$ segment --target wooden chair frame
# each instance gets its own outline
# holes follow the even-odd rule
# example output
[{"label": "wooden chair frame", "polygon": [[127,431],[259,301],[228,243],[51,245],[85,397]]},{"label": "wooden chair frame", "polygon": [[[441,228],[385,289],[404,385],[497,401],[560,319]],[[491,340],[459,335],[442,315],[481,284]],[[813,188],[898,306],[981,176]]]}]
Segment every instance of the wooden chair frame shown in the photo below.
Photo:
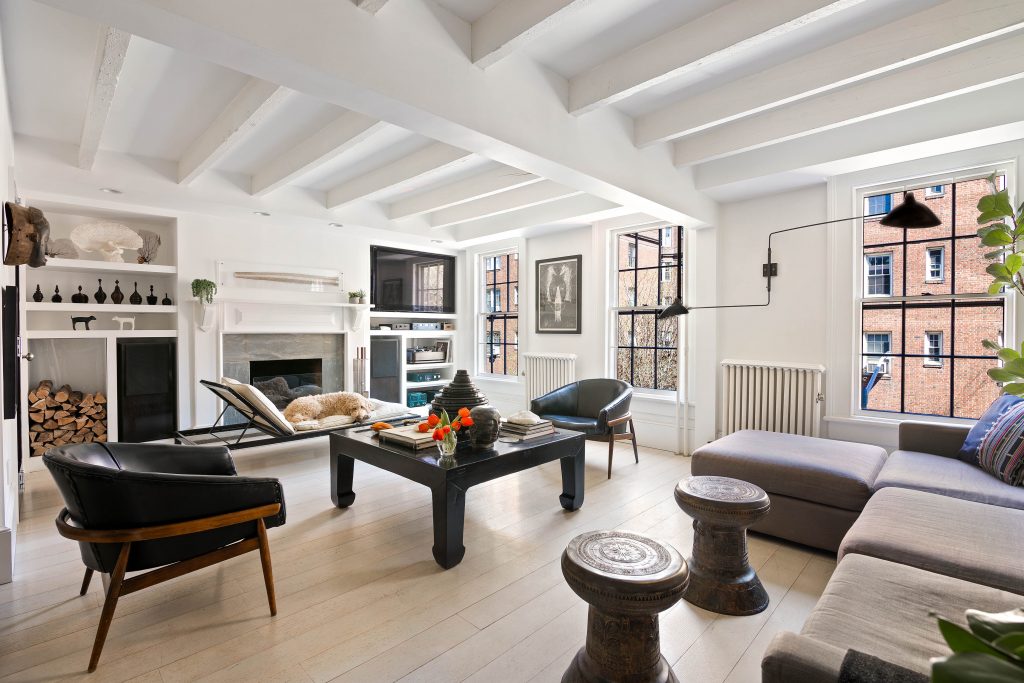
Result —
[{"label": "wooden chair frame", "polygon": [[[56,519],[57,529],[61,536],[78,542],[121,545],[119,554],[106,586],[106,594],[88,668],[89,673],[95,671],[120,597],[258,549],[260,553],[262,567],[271,615],[275,616],[277,612],[269,543],[264,518],[278,514],[281,508],[279,502],[224,514],[169,524],[118,530],[90,530],[75,526],[69,520],[70,515],[66,507],[59,512]],[[181,536],[230,526],[251,521],[257,521],[257,536],[245,539],[193,558],[160,567],[126,579],[125,575],[132,543]],[[79,595],[86,595],[94,570],[87,567]]]},{"label": "wooden chair frame", "polygon": [[[635,461],[638,465],[639,460],[638,455],[637,445],[631,412],[627,412],[625,415],[608,421],[609,431],[607,435],[607,439],[609,443],[608,462],[608,472],[607,479],[611,478],[614,447],[617,441],[629,439],[632,443]],[[615,432],[615,427],[628,422],[628,432],[618,433]]]}]

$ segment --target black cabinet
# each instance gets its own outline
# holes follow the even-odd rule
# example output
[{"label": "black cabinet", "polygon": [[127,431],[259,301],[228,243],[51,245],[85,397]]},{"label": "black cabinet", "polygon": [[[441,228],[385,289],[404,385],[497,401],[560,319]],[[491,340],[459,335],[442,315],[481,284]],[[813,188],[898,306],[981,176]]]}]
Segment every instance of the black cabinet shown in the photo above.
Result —
[{"label": "black cabinet", "polygon": [[401,393],[402,343],[400,339],[391,337],[371,338],[370,361],[370,396],[375,399],[393,403],[405,403]]},{"label": "black cabinet", "polygon": [[141,442],[172,437],[177,428],[177,395],[176,340],[172,338],[117,339],[118,403],[118,442]]}]

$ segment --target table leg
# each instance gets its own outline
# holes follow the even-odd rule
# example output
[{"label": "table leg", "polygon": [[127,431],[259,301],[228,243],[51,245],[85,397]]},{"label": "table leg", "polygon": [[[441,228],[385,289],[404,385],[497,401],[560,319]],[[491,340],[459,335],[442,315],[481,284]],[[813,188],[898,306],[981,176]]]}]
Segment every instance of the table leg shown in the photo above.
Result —
[{"label": "table leg", "polygon": [[346,508],[354,502],[353,481],[354,459],[340,453],[330,452],[331,500],[337,508]]},{"label": "table leg", "polygon": [[465,553],[463,542],[465,507],[465,490],[451,483],[444,483],[432,489],[432,498],[434,537],[433,554],[438,564],[446,570],[460,563]]},{"label": "table leg", "polygon": [[582,445],[579,452],[573,456],[560,459],[563,487],[563,492],[560,496],[560,502],[563,508],[570,511],[578,510],[582,506],[584,498],[585,452]]}]

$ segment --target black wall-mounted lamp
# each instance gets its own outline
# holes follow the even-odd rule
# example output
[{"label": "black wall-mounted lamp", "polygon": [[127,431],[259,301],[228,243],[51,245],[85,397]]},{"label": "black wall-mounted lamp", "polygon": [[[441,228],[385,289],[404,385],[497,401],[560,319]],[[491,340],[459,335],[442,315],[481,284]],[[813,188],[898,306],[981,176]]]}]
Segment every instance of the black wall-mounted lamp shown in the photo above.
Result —
[{"label": "black wall-mounted lamp", "polygon": [[[674,302],[658,315],[658,319],[666,319],[687,314],[693,310],[754,307],[768,307],[771,302],[771,290],[772,278],[778,276],[778,264],[772,261],[772,238],[778,234],[841,222],[862,219],[867,216],[858,216],[803,225],[775,231],[769,234],[767,256],[767,262],[762,265],[762,275],[767,279],[767,299],[764,303],[750,304],[738,304],[688,307],[682,304],[682,287],[681,278],[677,278],[677,295]],[[880,221],[883,226],[906,229],[920,229],[941,226],[941,221],[927,206],[918,202],[911,192],[904,192],[904,201],[886,214]]]}]

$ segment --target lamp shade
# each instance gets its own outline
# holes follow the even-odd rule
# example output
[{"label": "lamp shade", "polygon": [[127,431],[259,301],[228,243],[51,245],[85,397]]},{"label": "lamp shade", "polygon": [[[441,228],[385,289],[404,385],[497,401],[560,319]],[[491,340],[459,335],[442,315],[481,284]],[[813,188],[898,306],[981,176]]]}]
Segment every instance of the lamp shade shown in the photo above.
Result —
[{"label": "lamp shade", "polygon": [[904,202],[895,207],[881,219],[880,223],[885,226],[908,229],[918,229],[935,227],[941,225],[941,221],[927,206],[918,202],[912,193],[904,192]]},{"label": "lamp shade", "polygon": [[689,310],[686,306],[683,305],[681,299],[677,297],[672,304],[658,315],[658,319],[662,320],[682,315],[688,314]]}]

